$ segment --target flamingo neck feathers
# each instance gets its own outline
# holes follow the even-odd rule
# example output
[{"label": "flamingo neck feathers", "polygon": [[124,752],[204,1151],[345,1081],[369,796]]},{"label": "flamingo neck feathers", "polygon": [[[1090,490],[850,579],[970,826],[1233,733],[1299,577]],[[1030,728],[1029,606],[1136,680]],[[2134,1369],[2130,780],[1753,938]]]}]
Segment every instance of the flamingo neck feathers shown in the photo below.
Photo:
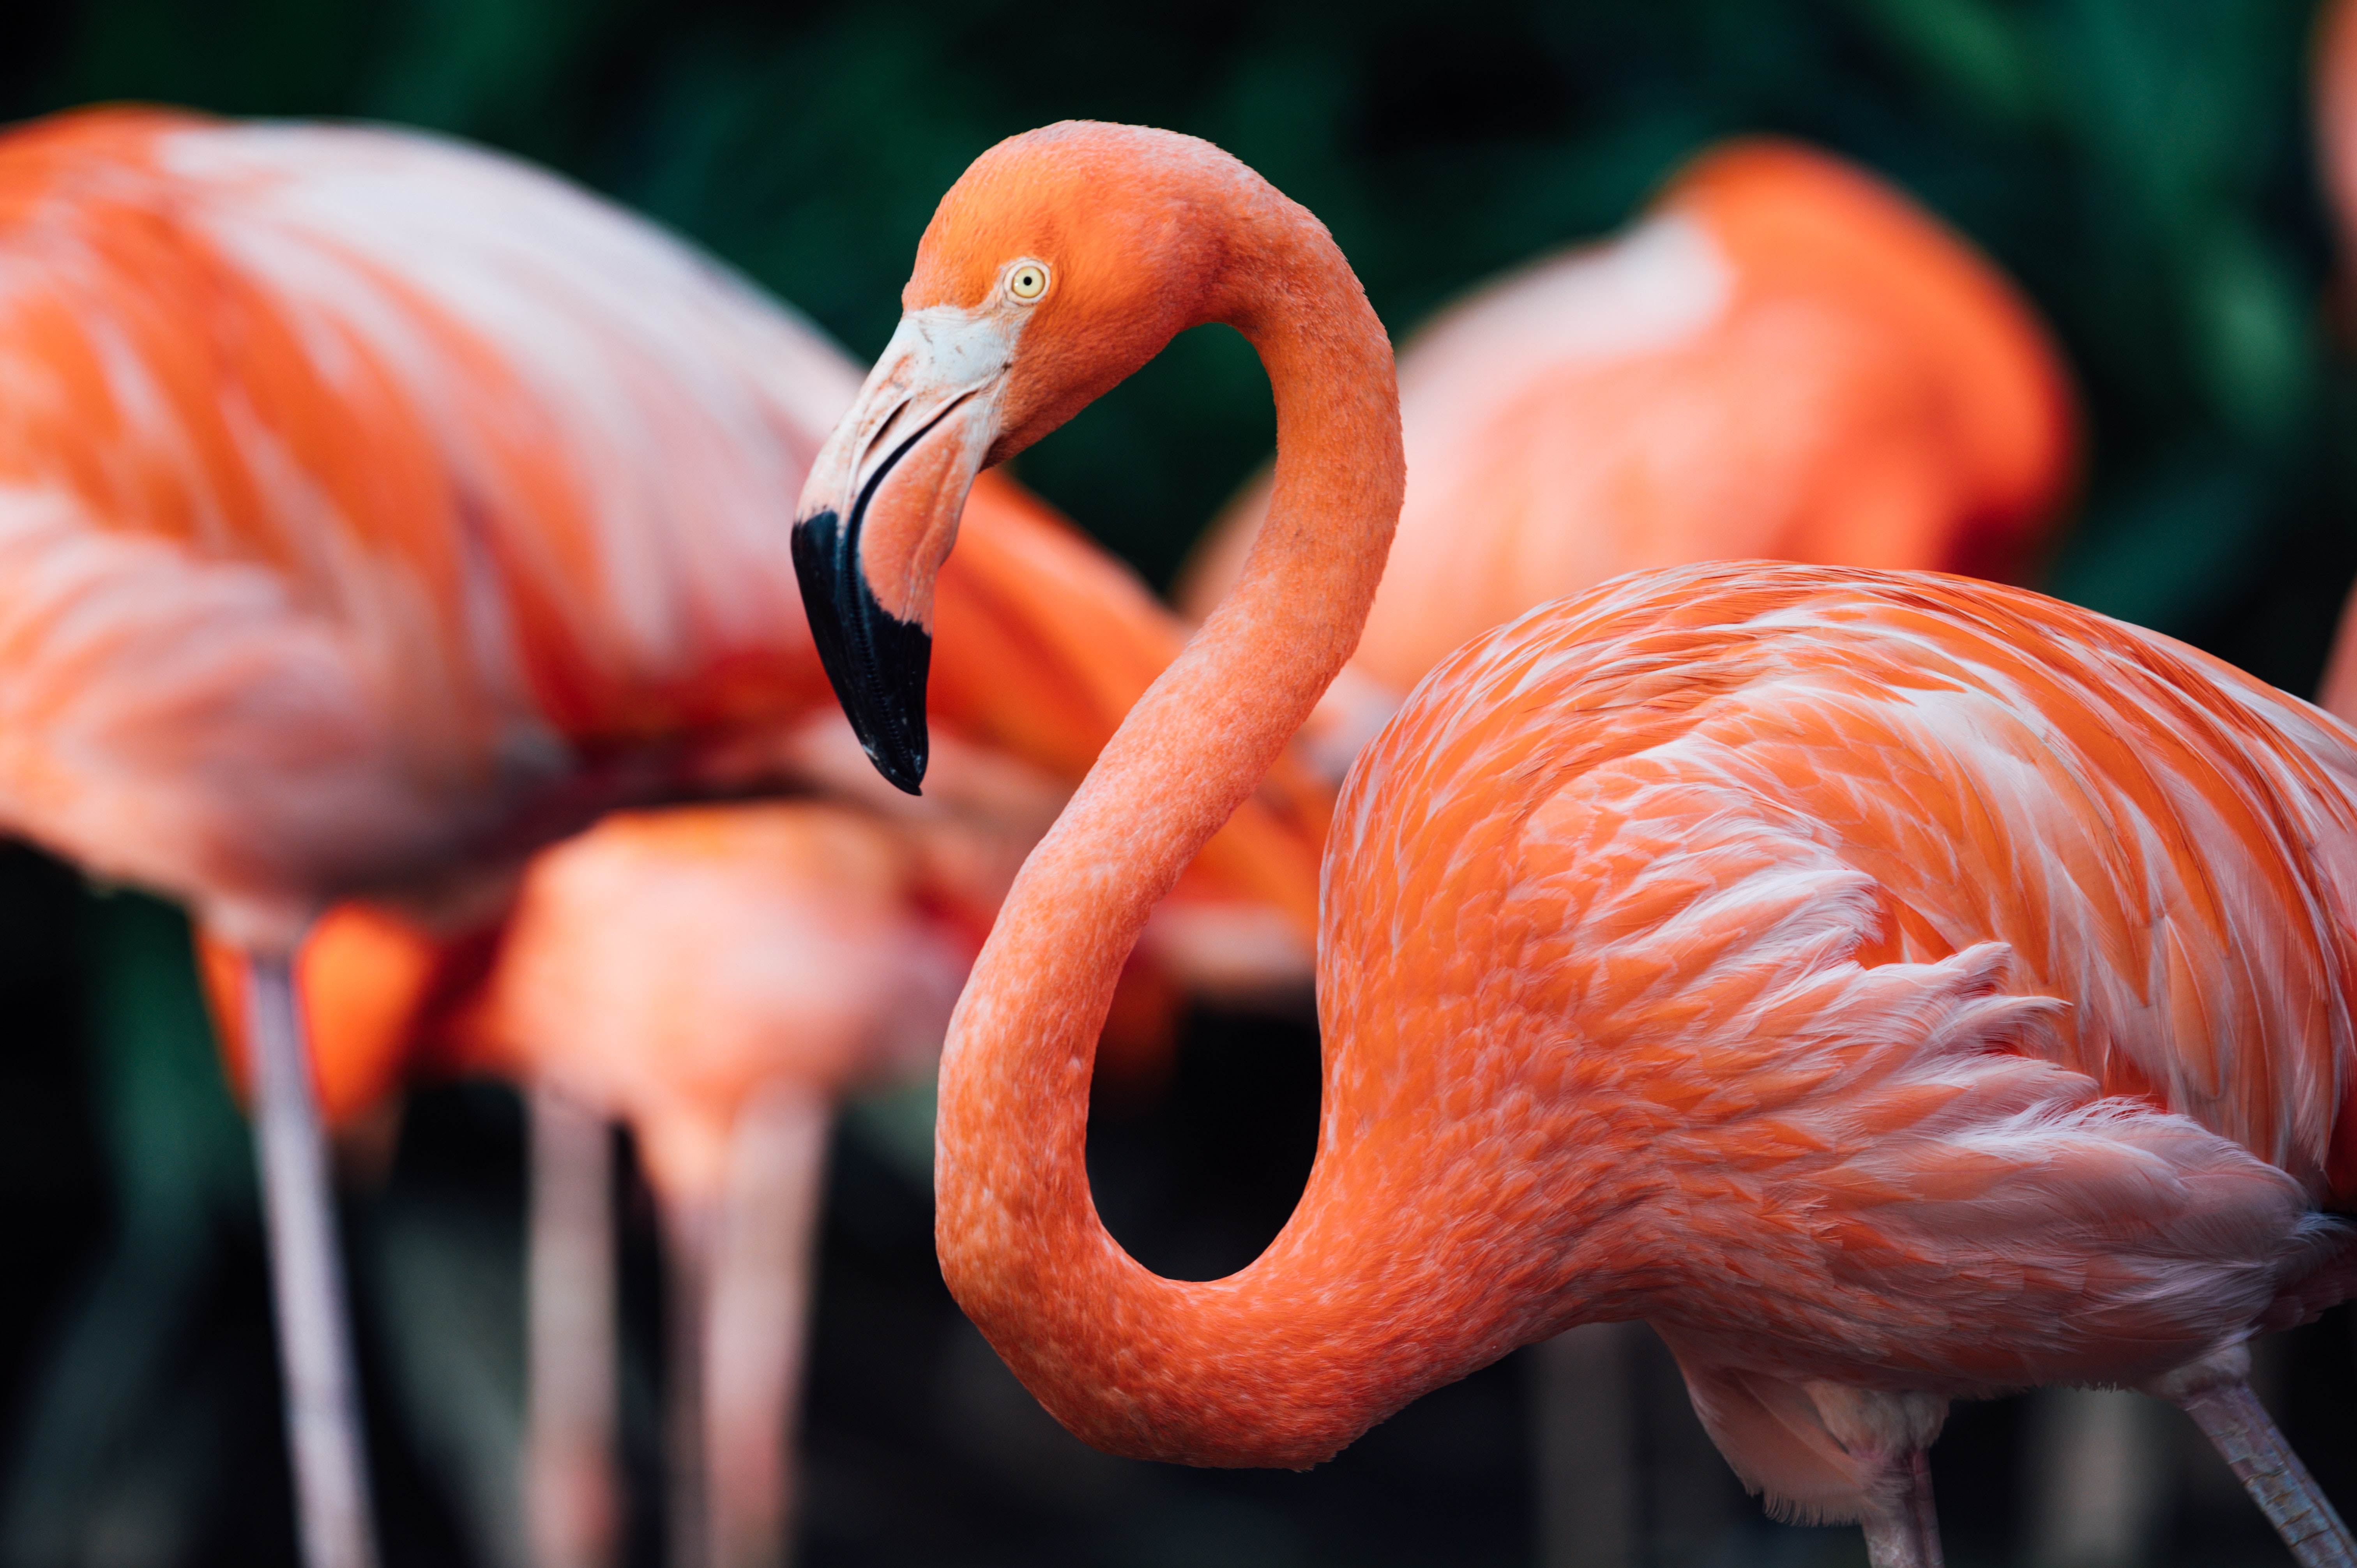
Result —
[{"label": "flamingo neck feathers", "polygon": [[1338,1186],[1317,1178],[1285,1231],[1257,1262],[1228,1279],[1199,1283],[1157,1278],[1127,1256],[1101,1223],[1088,1188],[1084,1155],[1092,1058],[1116,978],[1153,906],[1265,773],[1356,646],[1399,515],[1405,478],[1391,344],[1353,274],[1322,224],[1262,182],[1224,175],[1180,194],[1178,221],[1217,224],[1222,275],[1205,292],[1204,318],[1235,326],[1260,351],[1277,403],[1278,450],[1271,518],[1233,591],[1128,717],[1015,884],[952,1021],[942,1071],[936,1231],[945,1279],[965,1310],[1043,1405],[1087,1442],[1115,1453],[1200,1464],[1307,1466],[1323,1459],[1403,1401],[1378,1343],[1412,1356],[1416,1334],[1371,1296],[1390,1294],[1351,1253],[1376,1245],[1319,1197]]}]

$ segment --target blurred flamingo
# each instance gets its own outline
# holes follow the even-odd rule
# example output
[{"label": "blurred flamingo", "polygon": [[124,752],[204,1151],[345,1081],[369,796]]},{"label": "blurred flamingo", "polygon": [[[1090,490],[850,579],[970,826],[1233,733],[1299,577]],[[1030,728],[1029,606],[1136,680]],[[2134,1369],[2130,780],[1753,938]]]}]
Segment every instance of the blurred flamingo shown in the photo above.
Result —
[{"label": "blurred flamingo", "polygon": [[[32,124],[0,141],[0,823],[102,874],[177,895],[243,955],[257,1053],[257,1116],[303,1548],[312,1568],[358,1568],[374,1556],[333,1224],[287,961],[307,921],[334,897],[367,893],[444,926],[477,919],[531,850],[618,804],[744,786],[770,776],[780,725],[825,703],[824,685],[790,577],[780,510],[856,378],[818,335],[665,236],[548,177],[431,138],[361,128],[213,123],[163,112],[111,109]],[[1000,539],[999,567],[942,596],[942,693],[984,744],[1023,745],[1055,724],[1004,688],[973,690],[957,636],[1034,660],[1067,651],[1006,615],[1006,581],[1035,582],[1042,524],[975,519],[967,533]],[[1272,794],[1265,816],[1207,857],[1308,918],[1307,850]],[[1123,618],[1078,611],[1067,628],[1111,690],[1176,643],[1086,640]],[[1114,567],[1066,559],[1055,571],[1135,592]]]},{"label": "blurred flamingo", "polygon": [[482,993],[459,1026],[487,1056],[632,1126],[661,1208],[672,1272],[672,1561],[764,1568],[787,1561],[792,1506],[789,1437],[809,1309],[822,1163],[834,1104],[847,1090],[929,1069],[974,947],[973,925],[942,916],[909,839],[877,818],[834,806],[797,802],[691,809],[616,817],[533,862]]},{"label": "blurred flamingo", "polygon": [[953,1016],[940,1079],[936,1240],[952,1292],[1027,1385],[1072,1432],[1114,1453],[1210,1465],[1315,1465],[1416,1395],[1579,1321],[1642,1316],[1671,1344],[1706,1425],[1743,1479],[1790,1516],[1860,1520],[1878,1565],[1940,1561],[1925,1455],[1953,1398],[2056,1382],[2139,1383],[2181,1404],[2211,1435],[2304,1563],[2351,1563],[2351,1540],[2248,1391],[2244,1339],[2350,1294],[2352,1230],[2319,1208],[2357,1197],[2357,733],[2174,641],[2017,589],[1932,574],[1749,563],[1643,572],[1535,611],[1450,655],[1361,757],[1336,808],[1324,878],[1318,982],[1327,1068],[1318,1156],[1295,1215],[1258,1261],[1218,1282],[1158,1279],[1124,1254],[1093,1212],[1083,1156],[1092,1039],[1125,955],[1162,889],[1254,783],[1350,653],[1373,597],[1405,482],[1389,344],[1340,251],[1314,218],[1209,144],[1157,131],[1067,122],[994,147],[947,194],[921,242],[900,329],[813,468],[794,543],[832,677],[883,768],[906,786],[923,765],[899,714],[923,665],[907,633],[949,508],[976,467],[1022,450],[1200,321],[1232,324],[1259,349],[1276,397],[1280,451],[1269,521],[1228,599],[1133,712],[1017,881]]},{"label": "blurred flamingo", "polygon": [[[1409,478],[1399,529],[1356,655],[1308,731],[1334,775],[1426,670],[1464,641],[1531,608],[1631,570],[1737,557],[1944,570],[2021,583],[2037,566],[2076,468],[2076,433],[2064,370],[2048,335],[2008,283],[1953,234],[1869,174],[1800,144],[1753,138],[1720,145],[1690,163],[1625,235],[1541,262],[1481,288],[1418,331],[1399,360],[1401,413]],[[1181,575],[1180,608],[1200,620],[1226,595],[1267,514],[1271,485],[1265,475],[1233,502]]]}]

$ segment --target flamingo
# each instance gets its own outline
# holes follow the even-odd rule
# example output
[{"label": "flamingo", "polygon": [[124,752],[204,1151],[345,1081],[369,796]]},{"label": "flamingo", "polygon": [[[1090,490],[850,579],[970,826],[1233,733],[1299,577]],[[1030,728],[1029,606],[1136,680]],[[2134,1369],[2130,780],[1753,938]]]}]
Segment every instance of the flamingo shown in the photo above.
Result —
[{"label": "flamingo", "polygon": [[[2009,284],[1956,236],[1863,170],[1798,143],[1745,137],[1707,150],[1673,177],[1649,211],[1624,235],[1537,263],[1482,287],[1417,332],[1397,369],[1409,483],[1391,554],[1354,659],[1311,723],[1310,742],[1336,777],[1415,680],[1460,643],[1533,607],[1632,569],[1748,557],[1953,571],[2021,583],[2037,562],[2075,472],[2076,428],[2063,366],[2046,331]],[[1177,593],[1181,610],[1200,621],[1232,586],[1266,514],[1271,489],[1265,475],[1248,486],[1200,544]]]},{"label": "flamingo", "polygon": [[834,805],[802,801],[622,814],[534,859],[501,940],[500,957],[461,1027],[487,1056],[633,1127],[662,1219],[672,1277],[672,1562],[748,1568],[787,1561],[793,1504],[789,1438],[809,1309],[822,1167],[834,1106],[848,1090],[907,1078],[931,1065],[973,952],[974,927],[928,909],[918,845],[886,822]]},{"label": "flamingo", "polygon": [[1257,779],[1351,652],[1372,598],[1405,488],[1391,347],[1340,250],[1316,219],[1215,146],[1166,131],[1066,122],[992,147],[951,188],[920,242],[899,328],[813,466],[794,530],[795,559],[832,680],[882,772],[906,789],[923,777],[914,712],[932,573],[955,546],[955,499],[976,470],[1035,442],[1196,323],[1225,321],[1256,345],[1277,401],[1278,452],[1269,521],[1232,592],[1125,721],[1012,888],[951,1021],[936,1130],[937,1250],[952,1294],[1033,1394],[1075,1434],[1113,1453],[1206,1465],[1312,1466],[1420,1393],[1578,1322],[1642,1317],[1674,1349],[1704,1425],[1744,1483],[1792,1518],[1858,1521],[1883,1568],[1941,1560],[1925,1455],[1953,1399],[2050,1383],[2138,1384],[2177,1402],[2211,1435],[2303,1563],[2351,1563],[2351,1539],[2249,1391],[2244,1339],[2349,1294],[2352,1228],[2323,1210],[2357,1188],[2357,732],[2175,641],[2015,588],[1933,574],[1736,562],[1638,574],[1537,609],[1444,659],[1361,755],[1337,802],[1323,874],[1318,982],[1326,1066],[1316,1161],[1294,1215],[1257,1261],[1222,1281],[1159,1279],[1123,1253],[1092,1208],[1083,1155],[1092,1033],[1153,901]]},{"label": "flamingo", "polygon": [[[257,1062],[255,1108],[303,1552],[311,1568],[363,1568],[374,1554],[333,1224],[288,960],[308,921],[337,897],[366,894],[448,928],[479,920],[530,851],[617,805],[746,787],[771,776],[779,733],[824,703],[824,681],[793,591],[780,512],[857,377],[818,334],[680,244],[545,175],[436,139],[365,128],[224,124],[152,110],[103,110],[35,123],[0,143],[0,825],[102,875],[177,896],[241,953]],[[1071,605],[1048,637],[1010,612],[1009,579],[1136,594],[1112,567],[1042,543],[1052,528],[975,518],[1001,553],[941,598],[945,649],[961,620],[972,648],[1033,662],[1081,653],[1102,672],[1067,696],[1090,713],[1152,661],[1161,623]],[[1277,787],[1252,825],[1208,855],[1308,922],[1308,850]],[[946,658],[940,703],[962,711],[981,744],[1066,743],[1060,720]]]}]

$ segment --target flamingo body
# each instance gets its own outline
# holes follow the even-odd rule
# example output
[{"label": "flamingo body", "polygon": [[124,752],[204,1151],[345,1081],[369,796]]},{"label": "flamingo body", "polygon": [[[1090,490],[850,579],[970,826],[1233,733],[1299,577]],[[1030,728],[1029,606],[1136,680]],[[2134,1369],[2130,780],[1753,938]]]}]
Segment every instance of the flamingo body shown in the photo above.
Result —
[{"label": "flamingo body", "polygon": [[312,888],[397,880],[418,860],[447,861],[602,753],[811,700],[813,665],[770,514],[850,385],[824,341],[652,231],[521,166],[409,134],[317,126],[223,125],[153,113],[102,112],[38,124],[0,145],[0,355],[11,390],[0,446],[9,708],[0,814],[95,867],[196,897],[230,935],[261,922],[284,934]]},{"label": "flamingo body", "polygon": [[534,859],[501,940],[500,960],[457,1026],[480,1042],[473,1055],[553,1082],[637,1127],[651,1180],[666,1194],[706,1199],[723,1189],[729,1133],[744,1107],[765,1085],[778,1080],[826,1105],[861,1086],[929,1067],[973,950],[961,926],[925,913],[917,857],[888,824],[836,806],[783,801],[773,805],[687,808],[620,815]]},{"label": "flamingo body", "polygon": [[1409,1220],[1385,1241],[1446,1294],[1423,1314],[1473,1363],[1570,1319],[1641,1314],[1678,1349],[1705,1418],[1744,1477],[1805,1514],[1855,1512],[1855,1469],[1788,1408],[1812,1380],[1964,1395],[2039,1383],[2143,1380],[2236,1337],[2340,1238],[2309,1206],[2350,1195],[2352,826],[2357,826],[2357,739],[2321,714],[2179,644],[2034,596],[1953,579],[1739,564],[1642,575],[1528,616],[1446,660],[1370,749],[1339,805],[1319,980],[1331,1109],[1305,1213],[1394,1204]]},{"label": "flamingo body", "polygon": [[[1299,1210],[1259,1262],[1211,1285],[1150,1280],[1107,1241],[1047,1280],[972,1254],[971,1231],[943,1236],[969,1290],[1067,1289],[1073,1327],[996,1341],[1053,1411],[1102,1446],[1208,1464],[1314,1463],[1410,1398],[1576,1321],[1643,1316],[1679,1349],[1706,1421],[1745,1479],[1805,1517],[1855,1517],[1860,1477],[1805,1402],[1810,1382],[1971,1395],[2039,1383],[2142,1380],[2236,1340],[2344,1239],[2311,1205],[2348,1195],[2349,973],[2357,739],[2324,715],[2179,644],[2034,595],[1960,579],[1740,564],[1640,575],[1522,618],[1446,660],[1365,753],[1336,810],[1318,979],[1327,1066],[1318,1155]],[[1151,1300],[1159,1350],[1144,1360],[1103,1314]],[[960,1114],[965,1127],[1017,1114],[993,1094]]]}]

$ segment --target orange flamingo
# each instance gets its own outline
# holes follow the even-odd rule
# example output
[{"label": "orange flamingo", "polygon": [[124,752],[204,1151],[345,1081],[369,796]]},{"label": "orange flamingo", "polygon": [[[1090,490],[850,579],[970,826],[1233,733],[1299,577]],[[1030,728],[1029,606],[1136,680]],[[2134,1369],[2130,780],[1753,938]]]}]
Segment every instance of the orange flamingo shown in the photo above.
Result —
[{"label": "orange flamingo", "polygon": [[[817,335],[657,232],[542,175],[432,139],[357,128],[221,124],[164,113],[105,110],[32,124],[0,140],[0,823],[102,874],[177,895],[243,953],[257,1053],[257,1118],[304,1552],[313,1568],[360,1568],[373,1552],[333,1228],[287,960],[307,920],[335,897],[365,893],[457,922],[487,905],[529,851],[616,804],[742,786],[770,775],[779,726],[823,701],[823,681],[787,575],[782,506],[856,379]],[[945,654],[956,623],[1034,661],[1064,650],[1009,613],[1006,585],[1126,579],[1046,543],[1050,525],[975,519],[999,553],[941,599]],[[1307,919],[1308,843],[1272,793],[1262,818],[1206,856]],[[1152,659],[1159,624],[1072,606],[1068,628],[1104,672],[1069,698],[1090,710]],[[942,697],[985,745],[1054,738],[1055,720],[1005,689],[975,689],[964,656],[944,659]]]},{"label": "orange flamingo", "polygon": [[[1533,607],[1632,570],[1737,557],[1947,570],[2020,583],[2033,566],[2074,472],[2075,426],[2060,358],[2027,304],[1960,240],[1870,175],[1798,144],[1748,138],[1707,151],[1672,180],[1648,214],[1623,236],[1534,264],[1480,289],[1421,329],[1402,353],[1398,371],[1408,486],[1393,549],[1353,661],[1308,732],[1325,755],[1343,764],[1425,671],[1462,642]],[[1178,591],[1181,609],[1200,620],[1231,587],[1267,511],[1266,476],[1243,493],[1199,548]]]},{"label": "orange flamingo", "polygon": [[936,1238],[950,1288],[1028,1387],[1073,1432],[1112,1452],[1210,1465],[1313,1465],[1421,1392],[1577,1322],[1642,1316],[1673,1346],[1706,1426],[1746,1483],[1796,1517],[1859,1520],[1878,1565],[1940,1561],[1924,1454],[1953,1398],[2057,1382],[2139,1383],[2179,1402],[2208,1431],[2304,1563],[2351,1563],[2351,1540],[2247,1390],[2245,1337],[2348,1295],[2352,1230],[2319,1209],[2356,1190],[2357,733],[2187,647],[2020,590],[1933,575],[1748,563],[1643,573],[1534,611],[1444,660],[1360,758],[1336,808],[1323,884],[1318,972],[1325,1090],[1316,1163],[1294,1216],[1258,1261],[1212,1283],[1158,1279],[1124,1254],[1092,1208],[1083,1155],[1091,1036],[1153,901],[1255,781],[1351,652],[1380,576],[1405,484],[1390,346],[1340,251],[1316,220],[1216,147],[1169,133],[1068,122],[994,147],[948,193],[921,241],[899,330],[812,470],[794,550],[833,681],[885,770],[906,787],[922,775],[908,719],[931,574],[952,546],[955,499],[975,469],[1034,442],[1195,323],[1225,321],[1256,345],[1276,394],[1279,449],[1269,521],[1230,596],[1124,724],[1012,889],[952,1019],[940,1080]]},{"label": "orange flamingo", "polygon": [[461,1026],[484,1056],[632,1125],[661,1206],[673,1278],[672,1561],[748,1568],[787,1561],[792,1505],[789,1438],[808,1312],[823,1158],[834,1104],[847,1090],[929,1069],[974,950],[972,925],[926,910],[927,869],[909,837],[876,818],[834,806],[801,802],[683,810],[617,817],[533,861],[482,994]]}]

